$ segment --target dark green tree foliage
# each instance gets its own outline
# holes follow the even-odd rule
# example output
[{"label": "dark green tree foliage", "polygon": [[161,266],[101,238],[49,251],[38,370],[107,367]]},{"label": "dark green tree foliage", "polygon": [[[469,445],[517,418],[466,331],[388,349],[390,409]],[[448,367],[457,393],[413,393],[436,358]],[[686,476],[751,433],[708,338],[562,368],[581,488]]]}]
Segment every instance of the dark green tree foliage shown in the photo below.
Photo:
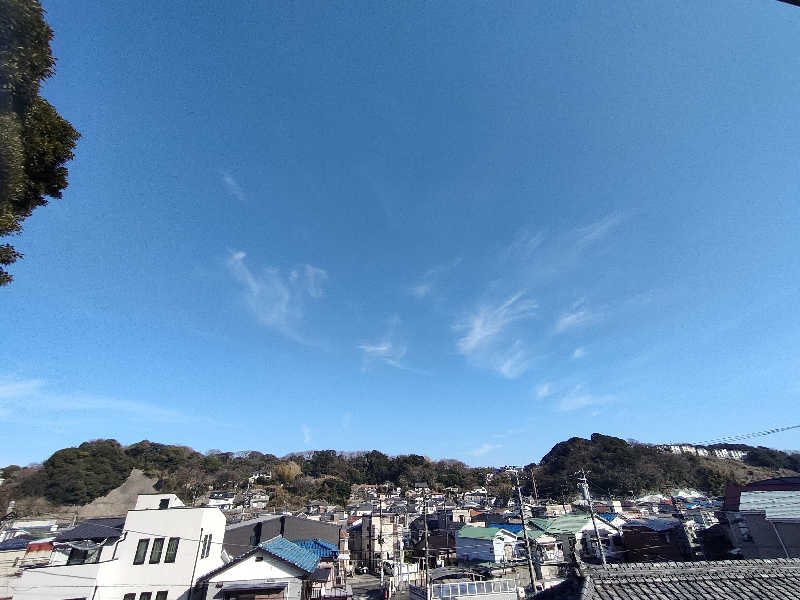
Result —
[{"label": "dark green tree foliage", "polygon": [[24,495],[33,496],[43,496],[55,504],[84,504],[107,493],[125,481],[133,465],[131,459],[124,452],[119,443],[114,440],[96,440],[83,443],[79,447],[59,450],[46,460],[35,475],[25,480],[21,490]]},{"label": "dark green tree foliage", "polygon": [[[73,150],[79,135],[68,121],[64,120],[48,102],[39,96],[41,81],[53,75],[55,62],[50,49],[53,32],[44,20],[44,12],[38,0],[1,0],[0,5],[0,237],[20,233],[23,220],[30,216],[35,208],[47,204],[47,197],[60,198],[67,183],[67,170],[64,164],[73,158]],[[13,263],[22,256],[11,244],[0,244],[0,286],[9,283],[13,278],[3,267]]]},{"label": "dark green tree foliage", "polygon": [[566,483],[568,495],[577,493],[574,473],[583,468],[590,472],[590,480],[595,493],[623,496],[644,491],[689,486],[716,494],[722,493],[726,484],[732,481],[733,476],[724,470],[724,463],[689,455],[678,455],[661,451],[654,446],[631,444],[622,439],[594,433],[589,440],[575,437],[556,445],[542,460],[536,472],[537,484],[541,496],[559,497],[565,494]]},{"label": "dark green tree foliage", "polygon": [[[9,480],[0,487],[0,503],[11,497],[43,497],[55,504],[83,504],[105,494],[122,483],[134,467],[157,479],[160,491],[177,493],[187,503],[213,488],[217,489],[246,488],[251,474],[272,472],[273,479],[259,478],[256,485],[267,485],[272,496],[299,506],[312,498],[343,505],[355,483],[388,484],[408,489],[421,482],[439,491],[452,486],[465,490],[486,485],[486,475],[496,471],[490,468],[473,468],[455,460],[432,461],[421,455],[389,456],[378,451],[348,455],[328,450],[278,459],[273,455],[254,451],[236,452],[210,451],[204,455],[187,447],[155,443],[145,440],[123,448],[116,440],[96,440],[56,452],[38,468],[8,466],[1,472]],[[535,470],[539,497],[568,502],[577,492],[574,473],[582,468],[588,469],[594,493],[624,496],[645,491],[687,486],[717,494],[735,477],[729,462],[664,452],[653,447],[595,433],[590,439],[572,438],[553,447],[539,465],[532,464],[519,476],[526,495],[532,493],[530,471]],[[759,467],[799,471],[798,456],[762,447],[736,446],[749,453],[747,461]],[[488,488],[491,495],[505,499],[512,495],[512,479],[503,472],[495,474]]]}]

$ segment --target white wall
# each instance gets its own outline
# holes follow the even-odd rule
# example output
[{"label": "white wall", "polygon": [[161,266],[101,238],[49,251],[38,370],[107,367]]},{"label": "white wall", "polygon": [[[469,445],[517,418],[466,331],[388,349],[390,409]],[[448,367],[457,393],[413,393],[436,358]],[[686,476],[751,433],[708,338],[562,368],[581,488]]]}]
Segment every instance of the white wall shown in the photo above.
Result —
[{"label": "white wall", "polygon": [[[210,583],[251,580],[270,579],[283,579],[300,577],[305,574],[303,571],[273,557],[263,551],[259,551],[246,559],[216,575],[209,579]],[[255,560],[260,556],[262,560]]]},{"label": "white wall", "polygon": [[169,508],[175,508],[184,506],[183,502],[174,494],[142,494],[137,497],[137,500],[133,510],[143,510],[158,509],[162,499],[166,499],[169,500]]},{"label": "white wall", "polygon": [[[99,564],[52,566],[25,570],[16,587],[13,600],[62,600],[66,598],[84,598],[96,600],[121,600],[126,593],[152,592],[154,598],[157,591],[166,590],[168,600],[185,600],[191,587],[200,576],[222,565],[221,551],[225,528],[225,517],[217,508],[182,508],[134,510],[127,513],[123,535],[115,547],[104,547]],[[144,564],[134,566],[133,561],[139,540],[144,538],[150,539]],[[164,563],[169,537],[180,537],[175,563]],[[160,561],[156,564],[149,563],[153,540],[160,537],[165,538]],[[213,535],[209,557],[200,558],[200,546],[205,535]],[[147,495],[151,499],[165,495]]]}]

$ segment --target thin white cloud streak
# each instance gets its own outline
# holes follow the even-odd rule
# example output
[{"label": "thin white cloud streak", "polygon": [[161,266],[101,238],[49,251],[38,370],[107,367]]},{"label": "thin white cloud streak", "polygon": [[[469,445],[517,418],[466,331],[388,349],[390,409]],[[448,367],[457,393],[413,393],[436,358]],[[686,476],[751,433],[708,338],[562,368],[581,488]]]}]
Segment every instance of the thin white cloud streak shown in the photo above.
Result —
[{"label": "thin white cloud streak", "polygon": [[518,292],[500,304],[483,304],[454,325],[454,330],[463,333],[455,340],[458,352],[480,366],[491,369],[507,379],[516,379],[530,368],[531,360],[526,345],[517,337],[509,339],[509,329],[515,324],[534,317],[538,306],[535,301],[524,298],[524,292]]},{"label": "thin white cloud streak", "polygon": [[301,425],[301,430],[303,438],[303,443],[307,446],[311,444],[312,440],[312,432],[309,426],[305,424]]},{"label": "thin white cloud streak", "polygon": [[431,294],[439,283],[439,281],[444,274],[458,266],[462,262],[462,257],[458,257],[447,263],[439,265],[428,270],[422,277],[419,282],[410,287],[410,293],[415,297],[419,299],[425,298]]},{"label": "thin white cloud streak", "polygon": [[538,399],[543,399],[549,396],[553,393],[553,384],[550,382],[544,382],[536,387],[536,393]]},{"label": "thin white cloud streak", "polygon": [[305,270],[308,294],[313,298],[321,298],[324,294],[323,285],[328,279],[328,275],[325,270],[306,264],[305,266]]},{"label": "thin white cloud streak", "polygon": [[229,192],[238,200],[243,203],[247,201],[247,196],[242,188],[232,175],[228,172],[223,172],[222,176],[222,180]]},{"label": "thin white cloud streak", "polygon": [[519,281],[518,285],[526,286],[562,275],[577,265],[588,250],[610,236],[624,220],[622,213],[614,212],[596,221],[553,236],[548,236],[542,231],[533,233],[523,230],[499,254],[498,263],[505,272],[510,271]]},{"label": "thin white cloud streak", "polygon": [[314,345],[298,331],[304,313],[304,295],[317,299],[323,296],[322,284],[329,278],[325,270],[307,264],[302,279],[296,270],[291,271],[287,277],[283,277],[277,269],[268,266],[256,275],[245,263],[246,253],[241,251],[231,251],[226,264],[231,275],[240,284],[245,303],[256,318],[261,324],[272,329],[297,342]]},{"label": "thin white cloud streak", "polygon": [[558,409],[563,412],[573,411],[589,407],[604,406],[615,401],[615,397],[611,395],[597,395],[585,391],[582,385],[578,385],[569,392],[560,398],[558,402]]},{"label": "thin white cloud streak", "polygon": [[33,419],[39,420],[42,413],[57,423],[59,419],[71,414],[80,414],[81,418],[95,417],[105,419],[124,417],[148,422],[167,423],[182,423],[213,422],[210,418],[196,416],[155,404],[81,393],[61,393],[50,391],[46,381],[39,379],[18,379],[11,376],[0,377],[0,419],[12,421]]},{"label": "thin white cloud streak", "polygon": [[362,342],[356,346],[362,353],[362,370],[366,371],[372,363],[379,362],[398,369],[421,374],[428,374],[423,371],[407,365],[404,360],[407,353],[407,345],[399,340],[400,334],[396,331],[400,325],[400,319],[395,317],[390,320],[388,330],[384,336],[375,342]]},{"label": "thin white cloud streak", "polygon": [[575,359],[579,359],[584,357],[586,353],[585,348],[583,347],[579,347],[574,350],[572,357]]},{"label": "thin white cloud streak", "polygon": [[468,452],[469,456],[478,457],[483,456],[493,451],[502,447],[502,444],[483,443],[476,448]]},{"label": "thin white cloud streak", "polygon": [[530,367],[531,361],[526,350],[521,341],[517,340],[512,345],[506,352],[498,355],[498,361],[496,369],[502,376],[508,379],[515,379],[522,375]]},{"label": "thin white cloud streak", "polygon": [[495,340],[508,326],[517,322],[534,317],[538,306],[535,301],[524,299],[524,292],[518,292],[504,302],[497,306],[489,305],[482,305],[473,313],[455,325],[455,330],[467,332],[457,340],[457,347],[460,353],[467,355],[471,354]]},{"label": "thin white cloud streak", "polygon": [[554,324],[554,332],[558,334],[599,321],[602,317],[601,313],[593,312],[586,308],[584,300],[579,300],[573,304],[569,310],[561,314]]},{"label": "thin white cloud streak", "polygon": [[584,226],[576,228],[575,231],[577,238],[577,243],[579,247],[584,248],[605,238],[622,222],[623,218],[620,213],[616,212],[605,216],[599,220]]}]

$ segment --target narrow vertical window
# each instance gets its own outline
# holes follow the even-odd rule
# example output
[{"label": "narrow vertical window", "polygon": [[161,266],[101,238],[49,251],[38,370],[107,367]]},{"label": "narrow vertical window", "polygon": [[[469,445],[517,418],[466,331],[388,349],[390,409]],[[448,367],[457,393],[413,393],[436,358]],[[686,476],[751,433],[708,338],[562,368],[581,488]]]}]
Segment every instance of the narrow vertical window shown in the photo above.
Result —
[{"label": "narrow vertical window", "polygon": [[166,553],[164,561],[166,563],[174,563],[175,561],[178,548],[179,540],[178,536],[170,538],[167,546]]},{"label": "narrow vertical window", "polygon": [[151,596],[152,596],[151,592],[142,592],[139,597],[139,600],[151,600]]},{"label": "narrow vertical window", "polygon": [[128,593],[123,596],[123,600],[136,600],[136,594],[134,593]]},{"label": "narrow vertical window", "polygon": [[155,600],[167,600],[167,591],[158,591],[155,596]]},{"label": "narrow vertical window", "polygon": [[143,564],[144,562],[150,540],[147,538],[141,539],[138,542],[137,548],[133,564],[137,565],[139,564]]},{"label": "narrow vertical window", "polygon": [[160,561],[164,542],[164,538],[154,538],[150,555],[149,564],[155,564]]},{"label": "narrow vertical window", "polygon": [[206,556],[207,558],[210,554],[213,536],[210,533],[208,537],[208,542],[206,550]]}]

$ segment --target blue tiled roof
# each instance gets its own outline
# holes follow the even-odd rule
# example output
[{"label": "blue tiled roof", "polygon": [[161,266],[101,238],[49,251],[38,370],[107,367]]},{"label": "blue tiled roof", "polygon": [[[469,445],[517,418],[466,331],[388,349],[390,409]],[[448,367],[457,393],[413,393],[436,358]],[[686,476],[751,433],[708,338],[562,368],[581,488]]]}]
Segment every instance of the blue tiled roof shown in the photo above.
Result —
[{"label": "blue tiled roof", "polygon": [[281,537],[278,537],[261,544],[261,548],[280,559],[294,565],[307,573],[313,573],[317,567],[320,559],[315,553],[292,542]]},{"label": "blue tiled roof", "polygon": [[294,543],[312,552],[321,559],[323,558],[338,557],[339,548],[332,543],[316,538],[306,539],[293,540]]}]

